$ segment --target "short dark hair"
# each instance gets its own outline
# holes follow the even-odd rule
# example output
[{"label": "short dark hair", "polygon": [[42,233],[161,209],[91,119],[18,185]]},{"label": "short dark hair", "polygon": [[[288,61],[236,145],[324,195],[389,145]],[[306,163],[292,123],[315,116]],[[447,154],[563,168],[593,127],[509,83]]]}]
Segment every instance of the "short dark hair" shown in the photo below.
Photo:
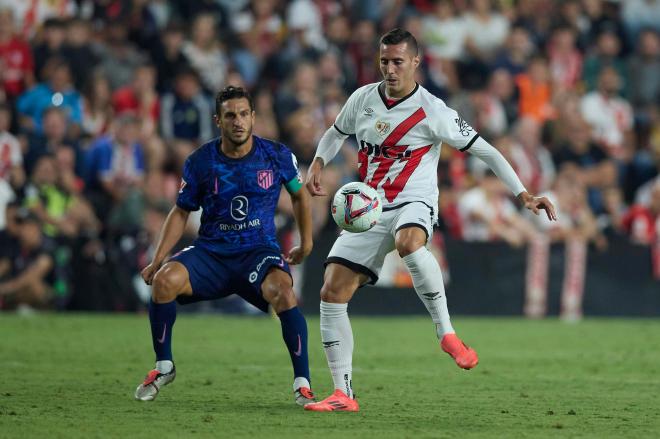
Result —
[{"label": "short dark hair", "polygon": [[407,43],[408,49],[412,51],[416,56],[418,53],[418,44],[416,38],[409,32],[403,29],[399,28],[395,28],[383,35],[380,40],[380,44],[389,45],[397,45],[403,43]]},{"label": "short dark hair", "polygon": [[228,100],[232,99],[236,99],[243,98],[247,99],[250,107],[250,111],[254,111],[254,106],[252,97],[248,91],[242,87],[238,87],[229,85],[217,93],[215,101],[216,101],[216,114],[220,116],[220,110],[222,103]]}]

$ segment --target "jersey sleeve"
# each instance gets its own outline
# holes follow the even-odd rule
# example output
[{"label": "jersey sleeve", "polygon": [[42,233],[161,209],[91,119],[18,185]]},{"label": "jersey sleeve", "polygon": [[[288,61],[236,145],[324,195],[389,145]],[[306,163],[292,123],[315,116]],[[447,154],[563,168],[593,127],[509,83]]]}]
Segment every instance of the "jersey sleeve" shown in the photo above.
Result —
[{"label": "jersey sleeve", "polygon": [[477,139],[479,135],[457,112],[438,99],[432,105],[432,116],[430,119],[431,131],[437,143],[443,142],[461,151],[467,151]]},{"label": "jersey sleeve", "polygon": [[350,95],[348,99],[342,108],[335,121],[334,127],[343,135],[348,135],[355,134],[356,130],[356,120],[360,99],[362,89],[358,89]]},{"label": "jersey sleeve", "polygon": [[281,177],[281,182],[290,194],[298,192],[302,186],[302,177],[298,168],[298,164],[297,159],[293,153],[286,147],[282,147],[279,157],[279,166]]},{"label": "jersey sleeve", "polygon": [[188,158],[184,165],[181,183],[177,198],[176,205],[182,209],[189,211],[196,211],[200,209],[202,195],[201,194],[200,182],[199,182],[192,162],[190,158]]}]

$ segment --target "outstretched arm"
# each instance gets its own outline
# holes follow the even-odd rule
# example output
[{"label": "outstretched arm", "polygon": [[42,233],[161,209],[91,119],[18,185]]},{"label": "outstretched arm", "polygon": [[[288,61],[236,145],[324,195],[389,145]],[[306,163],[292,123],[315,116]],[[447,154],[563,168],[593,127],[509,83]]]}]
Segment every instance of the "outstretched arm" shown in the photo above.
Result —
[{"label": "outstretched arm", "polygon": [[163,263],[165,258],[180,239],[184,232],[188,217],[190,212],[183,209],[175,205],[168,215],[163,226],[152,262],[142,270],[142,277],[147,285],[151,285],[154,276]]},{"label": "outstretched arm", "polygon": [[332,160],[340,149],[348,135],[341,133],[335,126],[331,126],[323,135],[319,142],[314,159],[308,171],[306,182],[306,187],[312,196],[325,196],[327,194],[322,187],[321,176],[323,167]]},{"label": "outstretched arm", "polygon": [[312,223],[309,196],[306,190],[301,188],[296,192],[291,194],[294,216],[300,235],[300,245],[293,248],[285,258],[288,263],[294,265],[299,264],[311,251],[313,246],[312,233]]},{"label": "outstretched arm", "polygon": [[491,145],[480,136],[468,150],[472,154],[484,161],[493,171],[507,186],[525,208],[531,210],[534,214],[538,215],[541,209],[545,210],[547,216],[550,221],[554,221],[557,219],[553,204],[545,197],[537,197],[529,194],[509,163],[496,148]]}]

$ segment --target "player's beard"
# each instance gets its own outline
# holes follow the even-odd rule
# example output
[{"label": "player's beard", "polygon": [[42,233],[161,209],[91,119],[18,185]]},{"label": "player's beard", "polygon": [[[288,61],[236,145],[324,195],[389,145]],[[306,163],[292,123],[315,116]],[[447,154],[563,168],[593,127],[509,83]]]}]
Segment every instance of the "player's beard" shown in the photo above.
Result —
[{"label": "player's beard", "polygon": [[230,141],[236,146],[234,147],[239,147],[246,143],[249,139],[252,133],[252,127],[248,127],[242,134],[241,137],[237,137],[234,133],[230,132],[227,133],[227,136]]}]

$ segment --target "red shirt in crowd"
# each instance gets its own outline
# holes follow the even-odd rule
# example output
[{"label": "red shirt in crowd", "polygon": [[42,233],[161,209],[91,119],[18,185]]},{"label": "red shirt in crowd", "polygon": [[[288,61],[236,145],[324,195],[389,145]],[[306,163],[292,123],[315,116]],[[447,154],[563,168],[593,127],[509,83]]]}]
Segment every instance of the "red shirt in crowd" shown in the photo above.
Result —
[{"label": "red shirt in crowd", "polygon": [[24,80],[26,75],[30,75],[34,68],[34,62],[30,48],[26,42],[15,37],[5,43],[0,42],[0,69],[4,90],[9,97],[15,97],[21,94],[25,89],[25,84]]},{"label": "red shirt in crowd", "polygon": [[[121,114],[125,112],[132,112],[130,113],[140,114],[142,110],[142,105],[131,86],[127,86],[119,89],[113,94],[112,101],[114,110],[116,114]],[[154,122],[158,121],[159,115],[159,101],[156,97],[153,101],[149,109],[149,115]]]}]

